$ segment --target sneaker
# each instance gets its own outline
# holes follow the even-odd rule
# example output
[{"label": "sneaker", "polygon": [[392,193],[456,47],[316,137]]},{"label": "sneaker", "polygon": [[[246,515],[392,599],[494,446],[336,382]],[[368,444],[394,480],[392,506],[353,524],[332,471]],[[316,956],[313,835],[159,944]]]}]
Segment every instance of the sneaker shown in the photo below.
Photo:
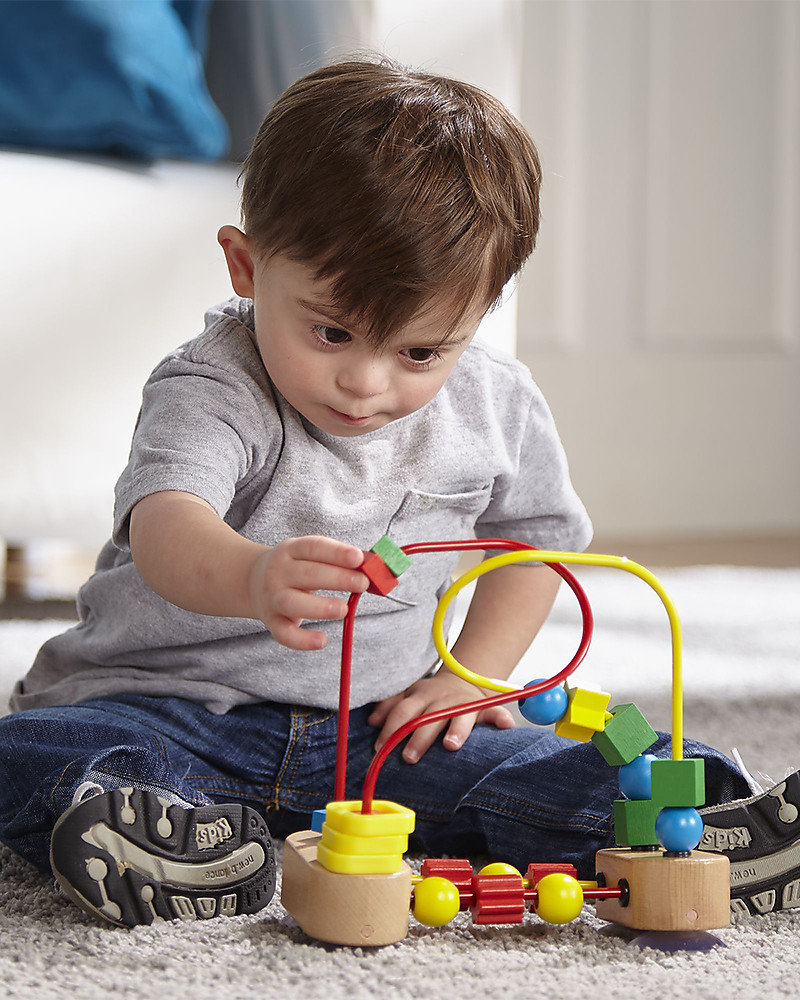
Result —
[{"label": "sneaker", "polygon": [[131,926],[175,919],[191,920],[258,912],[270,902],[275,890],[276,865],[272,842],[264,819],[257,812],[240,804],[223,804],[184,809],[153,793],[129,787],[81,798],[56,821],[51,840],[51,865],[57,882],[64,894],[86,911],[114,924]]},{"label": "sneaker", "polygon": [[705,827],[699,849],[721,852],[729,858],[731,866],[731,909],[734,914],[759,914],[800,907],[800,771],[797,771],[768,791],[742,800],[701,809]]}]

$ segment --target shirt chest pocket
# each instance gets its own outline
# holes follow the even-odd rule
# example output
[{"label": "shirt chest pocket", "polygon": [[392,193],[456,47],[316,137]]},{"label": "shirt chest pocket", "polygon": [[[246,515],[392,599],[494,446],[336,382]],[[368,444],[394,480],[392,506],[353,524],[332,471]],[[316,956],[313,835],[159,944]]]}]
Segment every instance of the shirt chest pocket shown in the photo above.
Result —
[{"label": "shirt chest pocket", "polygon": [[397,544],[403,545],[416,542],[439,541],[449,539],[462,539],[472,535],[477,518],[486,510],[491,499],[492,484],[488,483],[478,489],[456,493],[431,493],[419,490],[409,490],[390,521],[387,532]]}]

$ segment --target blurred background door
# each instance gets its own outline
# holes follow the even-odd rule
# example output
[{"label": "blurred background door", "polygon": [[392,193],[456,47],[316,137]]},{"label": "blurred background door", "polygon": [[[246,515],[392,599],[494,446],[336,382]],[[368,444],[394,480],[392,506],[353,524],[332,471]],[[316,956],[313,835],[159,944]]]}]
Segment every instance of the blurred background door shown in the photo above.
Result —
[{"label": "blurred background door", "polygon": [[522,117],[538,142],[545,169],[544,218],[540,245],[519,286],[518,354],[531,366],[556,414],[579,489],[593,514],[600,538],[686,538],[785,537],[800,534],[800,309],[800,5],[791,2],[553,3],[522,3]]}]

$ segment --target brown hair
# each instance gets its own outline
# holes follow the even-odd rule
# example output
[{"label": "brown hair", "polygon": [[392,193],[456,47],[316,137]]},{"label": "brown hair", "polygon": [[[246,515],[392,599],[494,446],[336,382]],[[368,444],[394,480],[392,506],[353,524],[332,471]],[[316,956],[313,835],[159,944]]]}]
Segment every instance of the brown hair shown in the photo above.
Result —
[{"label": "brown hair", "polygon": [[284,253],[313,267],[317,278],[331,280],[333,306],[364,326],[375,345],[384,342],[430,304],[448,303],[451,320],[446,336],[472,311],[486,311],[498,300],[507,281],[518,272],[534,248],[539,222],[540,165],[534,143],[519,121],[496,99],[469,84],[403,68],[387,61],[352,60],[319,69],[296,82],[276,101],[261,126],[242,169],[242,221],[258,255]]}]

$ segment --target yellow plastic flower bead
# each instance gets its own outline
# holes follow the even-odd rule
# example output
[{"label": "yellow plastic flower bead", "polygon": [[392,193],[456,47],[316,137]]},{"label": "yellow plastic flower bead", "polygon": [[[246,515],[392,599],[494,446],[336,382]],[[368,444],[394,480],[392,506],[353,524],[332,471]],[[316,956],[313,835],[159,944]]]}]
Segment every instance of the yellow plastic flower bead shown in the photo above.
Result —
[{"label": "yellow plastic flower bead", "polygon": [[460,899],[458,890],[454,884],[447,879],[437,876],[431,876],[424,879],[415,886],[413,912],[415,918],[421,923],[427,926],[437,927],[446,924],[460,911]]},{"label": "yellow plastic flower bead", "polygon": [[564,873],[552,873],[540,879],[536,885],[538,896],[536,912],[544,921],[554,924],[565,924],[576,918],[581,911],[583,904],[583,891],[578,881],[571,876]]}]

